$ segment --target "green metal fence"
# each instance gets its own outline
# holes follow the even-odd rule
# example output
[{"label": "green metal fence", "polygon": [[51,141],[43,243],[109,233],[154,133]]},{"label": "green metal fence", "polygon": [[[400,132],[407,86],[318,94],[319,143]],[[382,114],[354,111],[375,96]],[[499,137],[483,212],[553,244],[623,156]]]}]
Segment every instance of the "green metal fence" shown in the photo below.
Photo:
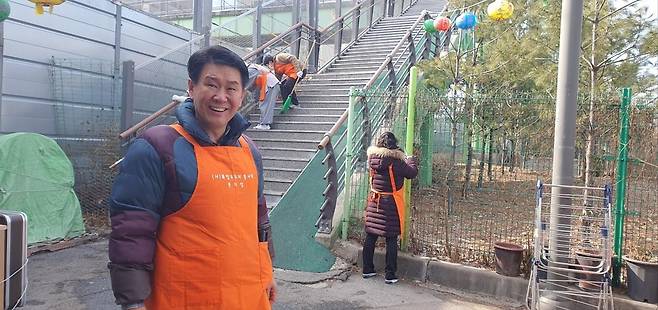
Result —
[{"label": "green metal fence", "polygon": [[[477,266],[492,267],[494,262],[493,243],[497,241],[514,242],[529,249],[532,244],[534,185],[540,179],[550,183],[553,148],[555,99],[546,95],[507,92],[479,93],[458,90],[440,91],[420,87],[416,96],[414,154],[420,157],[420,175],[413,183],[409,240],[409,252]],[[627,184],[623,242],[623,252],[644,259],[656,259],[658,254],[658,232],[654,232],[658,211],[658,157],[658,110],[654,99],[633,100],[629,109],[630,128],[628,172],[624,178]],[[620,142],[620,114],[621,94],[604,94],[592,102],[586,95],[579,97],[576,155],[574,162],[575,183],[584,184],[586,161],[585,156],[591,130],[592,157],[589,166],[594,185],[612,184],[617,189],[619,181],[615,182],[615,162]],[[369,187],[365,153],[352,152],[353,163],[345,176],[349,219],[348,237],[359,239],[363,237],[363,212]],[[362,93],[364,103],[386,101],[392,108],[383,121],[371,126],[372,136],[384,130],[392,130],[402,142],[406,134],[407,110],[407,89],[392,95],[384,92]],[[364,119],[356,118],[350,119],[355,137],[362,137]],[[368,141],[356,138],[347,143],[346,149],[364,150]],[[357,111],[367,108],[358,104],[353,108]],[[593,126],[589,126],[590,112],[594,118]]]}]

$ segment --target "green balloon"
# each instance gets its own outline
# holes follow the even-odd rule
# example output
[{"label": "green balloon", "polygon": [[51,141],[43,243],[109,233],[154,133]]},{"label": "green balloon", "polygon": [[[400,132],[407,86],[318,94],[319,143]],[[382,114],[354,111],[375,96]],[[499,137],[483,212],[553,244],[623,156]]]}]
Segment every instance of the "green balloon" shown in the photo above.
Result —
[{"label": "green balloon", "polygon": [[425,20],[423,24],[424,28],[425,31],[429,33],[433,33],[437,31],[436,30],[434,26],[434,23],[432,19],[427,19],[429,20]]},{"label": "green balloon", "polygon": [[8,0],[0,0],[0,22],[2,22],[6,20],[9,16],[11,11],[10,6]]}]

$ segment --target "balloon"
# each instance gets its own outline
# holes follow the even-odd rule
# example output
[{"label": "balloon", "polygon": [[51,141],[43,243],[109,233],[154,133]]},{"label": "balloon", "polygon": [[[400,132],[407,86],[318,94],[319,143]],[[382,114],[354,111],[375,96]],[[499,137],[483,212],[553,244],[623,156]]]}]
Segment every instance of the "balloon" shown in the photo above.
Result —
[{"label": "balloon", "polygon": [[0,0],[0,22],[4,21],[9,17],[11,10],[8,0]]},{"label": "balloon", "polygon": [[444,32],[445,31],[449,30],[451,27],[451,23],[449,18],[445,17],[439,17],[434,20],[434,28],[438,31]]},{"label": "balloon", "polygon": [[430,19],[426,20],[425,19],[423,26],[424,26],[424,30],[429,33],[433,33],[437,31],[436,30],[434,26],[434,21]]},{"label": "balloon", "polygon": [[37,15],[40,15],[44,13],[44,7],[48,8],[50,13],[52,13],[53,7],[56,5],[62,4],[66,0],[27,0],[36,4],[35,9]]},{"label": "balloon", "polygon": [[513,4],[506,0],[497,0],[488,5],[487,12],[488,15],[492,20],[499,21],[505,20],[511,18],[513,14],[514,8]]},{"label": "balloon", "polygon": [[477,24],[477,19],[476,15],[471,12],[465,12],[457,18],[456,23],[455,21],[456,26],[460,29],[469,29],[474,28]]}]

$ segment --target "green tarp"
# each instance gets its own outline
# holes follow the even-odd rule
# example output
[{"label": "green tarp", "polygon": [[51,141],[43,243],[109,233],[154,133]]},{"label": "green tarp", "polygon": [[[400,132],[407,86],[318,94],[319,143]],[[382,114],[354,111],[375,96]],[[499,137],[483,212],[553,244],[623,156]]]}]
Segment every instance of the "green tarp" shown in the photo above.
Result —
[{"label": "green tarp", "polygon": [[7,135],[0,136],[0,210],[12,210],[25,212],[28,218],[28,243],[32,244],[38,242],[76,237],[84,233],[84,226],[79,202],[74,191],[74,174],[72,164],[57,143],[48,137],[32,133],[15,133]]}]

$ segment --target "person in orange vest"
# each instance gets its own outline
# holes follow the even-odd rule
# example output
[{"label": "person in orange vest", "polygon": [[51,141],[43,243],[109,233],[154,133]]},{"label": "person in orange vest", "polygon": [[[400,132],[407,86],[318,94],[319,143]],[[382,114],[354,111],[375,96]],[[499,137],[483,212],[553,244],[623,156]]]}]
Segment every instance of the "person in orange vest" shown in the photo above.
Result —
[{"label": "person in orange vest", "polygon": [[403,189],[404,178],[411,179],[416,177],[418,172],[417,163],[415,157],[407,157],[399,147],[395,135],[390,132],[384,132],[378,138],[375,146],[369,147],[367,151],[370,176],[370,192],[366,209],[364,213],[365,219],[365,228],[366,236],[363,248],[363,278],[370,278],[376,276],[373,260],[375,245],[379,236],[386,238],[386,252],[385,283],[392,284],[398,282],[397,272],[397,254],[398,236],[404,232],[405,204]]},{"label": "person in orange vest", "polygon": [[276,286],[273,278],[271,232],[263,190],[262,157],[253,142],[243,134],[250,124],[238,112],[246,92],[244,88],[249,78],[247,67],[238,55],[224,47],[214,46],[196,51],[187,62],[189,99],[180,104],[176,111],[177,123],[169,126],[162,125],[149,128],[130,145],[112,188],[110,200],[111,230],[109,245],[109,267],[112,287],[116,301],[124,309],[227,309],[269,310],[276,297]]},{"label": "person in orange vest", "polygon": [[299,102],[293,89],[298,79],[304,78],[307,70],[303,66],[301,62],[294,55],[287,53],[279,53],[274,58],[274,66],[275,74],[281,79],[281,96],[284,101],[291,95],[292,103],[293,106],[299,107]]},{"label": "person in orange vest", "polygon": [[276,100],[280,93],[280,83],[273,72],[274,68],[274,58],[270,55],[265,55],[263,58],[262,65],[258,64],[250,64],[248,67],[251,85],[247,88],[253,92],[258,103],[258,107],[260,111],[260,122],[253,128],[260,130],[270,130],[273,122],[273,117]]}]

